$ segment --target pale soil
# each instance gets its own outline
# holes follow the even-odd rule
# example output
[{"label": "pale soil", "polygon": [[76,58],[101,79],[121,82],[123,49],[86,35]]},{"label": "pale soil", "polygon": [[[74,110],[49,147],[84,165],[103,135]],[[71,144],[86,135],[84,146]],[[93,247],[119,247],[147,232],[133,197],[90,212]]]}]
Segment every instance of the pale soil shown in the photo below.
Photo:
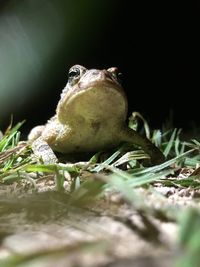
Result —
[{"label": "pale soil", "polygon": [[[171,187],[164,187],[158,184],[153,188],[147,189],[141,188],[136,190],[145,200],[146,212],[139,210],[132,206],[128,205],[118,193],[110,192],[103,198],[90,205],[85,209],[78,207],[67,207],[66,201],[59,197],[59,193],[49,193],[31,194],[27,187],[14,184],[7,186],[0,186],[0,235],[1,239],[0,254],[0,266],[4,267],[3,259],[9,258],[10,255],[22,255],[27,257],[34,254],[35,256],[28,261],[16,266],[25,267],[87,267],[127,267],[131,266],[142,267],[173,267],[179,252],[177,244],[179,226],[171,220],[164,221],[154,217],[151,213],[151,209],[156,210],[164,209],[169,207],[182,208],[189,206],[199,206],[198,201],[199,192],[189,189],[179,189]],[[49,189],[54,188],[53,180],[49,178],[49,182],[44,185]],[[39,191],[43,191],[44,184],[38,184]],[[147,216],[149,223],[144,220]],[[26,188],[28,193],[24,193]]]}]

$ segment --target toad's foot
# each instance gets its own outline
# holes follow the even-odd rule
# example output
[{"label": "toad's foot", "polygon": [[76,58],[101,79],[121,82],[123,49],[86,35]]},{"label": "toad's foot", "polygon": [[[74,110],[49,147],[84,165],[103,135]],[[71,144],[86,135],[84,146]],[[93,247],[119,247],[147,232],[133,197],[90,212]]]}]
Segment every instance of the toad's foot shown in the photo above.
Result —
[{"label": "toad's foot", "polygon": [[41,139],[42,138],[37,138],[39,139],[34,140],[31,145],[33,152],[39,159],[42,159],[43,163],[46,164],[54,164],[58,162],[58,160],[55,154],[51,148],[47,143],[47,142]]}]

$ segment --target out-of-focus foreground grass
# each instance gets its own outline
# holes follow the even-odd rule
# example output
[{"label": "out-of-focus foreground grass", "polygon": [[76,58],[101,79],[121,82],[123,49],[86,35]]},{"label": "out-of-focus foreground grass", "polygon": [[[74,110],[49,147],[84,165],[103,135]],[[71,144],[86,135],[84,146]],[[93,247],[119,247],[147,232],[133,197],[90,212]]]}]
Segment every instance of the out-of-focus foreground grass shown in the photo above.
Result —
[{"label": "out-of-focus foreground grass", "polygon": [[[145,130],[151,139],[163,152],[167,160],[160,165],[149,167],[143,165],[143,160],[148,159],[148,155],[130,145],[124,144],[117,149],[101,157],[101,153],[96,154],[87,162],[63,163],[45,165],[33,156],[30,146],[23,142],[19,143],[20,135],[19,128],[23,125],[19,123],[13,128],[8,129],[0,141],[0,185],[10,185],[14,191],[14,196],[17,188],[21,188],[14,198],[0,197],[0,215],[3,221],[6,216],[26,211],[28,217],[35,221],[50,221],[54,215],[54,220],[67,216],[71,209],[83,219],[84,215],[79,211],[84,210],[95,212],[94,204],[99,202],[108,192],[117,192],[125,204],[138,215],[143,224],[144,229],[137,229],[128,216],[121,216],[114,213],[108,215],[126,225],[134,231],[139,230],[141,236],[151,242],[155,242],[160,246],[165,246],[165,242],[159,239],[160,229],[150,218],[158,219],[162,222],[172,222],[177,224],[179,228],[179,234],[176,238],[176,246],[177,254],[174,259],[174,267],[197,267],[200,261],[199,254],[200,246],[198,229],[200,217],[198,206],[198,198],[194,200],[192,207],[178,204],[178,191],[183,190],[182,194],[198,193],[200,187],[198,166],[200,161],[199,149],[200,144],[196,139],[189,143],[180,140],[180,131],[176,129],[163,132],[156,130],[151,134],[147,124]],[[89,252],[94,243],[87,243],[68,247],[63,246],[31,253],[27,255],[12,254],[1,261],[4,266],[23,266],[28,263],[34,260],[39,260],[48,256],[55,257],[66,253],[66,249],[78,251],[84,246],[89,246]],[[168,202],[168,197],[157,192],[157,189],[173,188],[178,190],[174,195],[175,199],[172,203]],[[162,200],[152,204],[146,200],[147,196],[144,189]],[[56,187],[53,192],[51,187],[46,186],[46,182],[51,178],[55,179]],[[80,229],[84,228],[81,222],[75,221],[72,225]],[[1,233],[3,239],[8,234],[9,224]],[[30,189],[34,193],[27,198],[24,193]],[[45,190],[47,194],[33,194],[39,190]],[[130,127],[136,127],[131,122]],[[103,209],[103,214],[106,210],[106,205]]]}]

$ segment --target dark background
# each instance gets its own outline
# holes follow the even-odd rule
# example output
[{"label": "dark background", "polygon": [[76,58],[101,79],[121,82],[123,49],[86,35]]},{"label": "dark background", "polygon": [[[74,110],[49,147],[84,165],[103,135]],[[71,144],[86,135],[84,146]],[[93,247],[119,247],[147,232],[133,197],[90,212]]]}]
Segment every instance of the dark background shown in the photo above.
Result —
[{"label": "dark background", "polygon": [[123,74],[123,84],[128,96],[129,106],[129,114],[133,111],[140,111],[153,127],[161,127],[172,113],[174,127],[182,128],[186,130],[199,126],[199,99],[198,95],[199,83],[198,37],[199,33],[197,19],[199,12],[199,6],[191,1],[185,2],[159,2],[129,1],[99,1],[86,0],[80,1],[54,0],[32,1],[34,0],[18,1],[0,1],[0,122],[1,130],[9,124],[11,113],[14,117],[14,123],[26,119],[22,131],[27,132],[35,125],[43,123],[53,115],[61,92],[67,81],[67,72],[71,65],[79,63],[89,68],[107,68],[111,66],[117,66]]}]

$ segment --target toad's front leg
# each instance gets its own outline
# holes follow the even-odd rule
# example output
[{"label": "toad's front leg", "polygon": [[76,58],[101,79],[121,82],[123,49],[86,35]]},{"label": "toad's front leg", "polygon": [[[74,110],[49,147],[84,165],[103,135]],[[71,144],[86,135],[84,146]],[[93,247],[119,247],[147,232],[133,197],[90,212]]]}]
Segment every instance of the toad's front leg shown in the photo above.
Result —
[{"label": "toad's front leg", "polygon": [[161,152],[159,148],[154,145],[151,141],[144,136],[142,136],[137,132],[134,130],[127,128],[125,128],[124,131],[121,131],[121,139],[124,141],[132,143],[142,148],[150,157],[151,164],[155,165],[163,163],[165,161],[165,157],[163,153]]},{"label": "toad's front leg", "polygon": [[43,161],[44,164],[54,164],[58,162],[58,159],[53,151],[46,141],[45,142],[42,138],[38,138],[32,142],[31,147],[33,151],[34,155]]},{"label": "toad's front leg", "polygon": [[46,141],[42,138],[42,134],[44,131],[46,127],[45,125],[39,125],[41,126],[37,126],[32,129],[28,136],[28,141],[30,144],[34,154],[38,158],[42,160],[44,164],[53,164],[58,162],[58,160],[55,154],[52,149]]}]

